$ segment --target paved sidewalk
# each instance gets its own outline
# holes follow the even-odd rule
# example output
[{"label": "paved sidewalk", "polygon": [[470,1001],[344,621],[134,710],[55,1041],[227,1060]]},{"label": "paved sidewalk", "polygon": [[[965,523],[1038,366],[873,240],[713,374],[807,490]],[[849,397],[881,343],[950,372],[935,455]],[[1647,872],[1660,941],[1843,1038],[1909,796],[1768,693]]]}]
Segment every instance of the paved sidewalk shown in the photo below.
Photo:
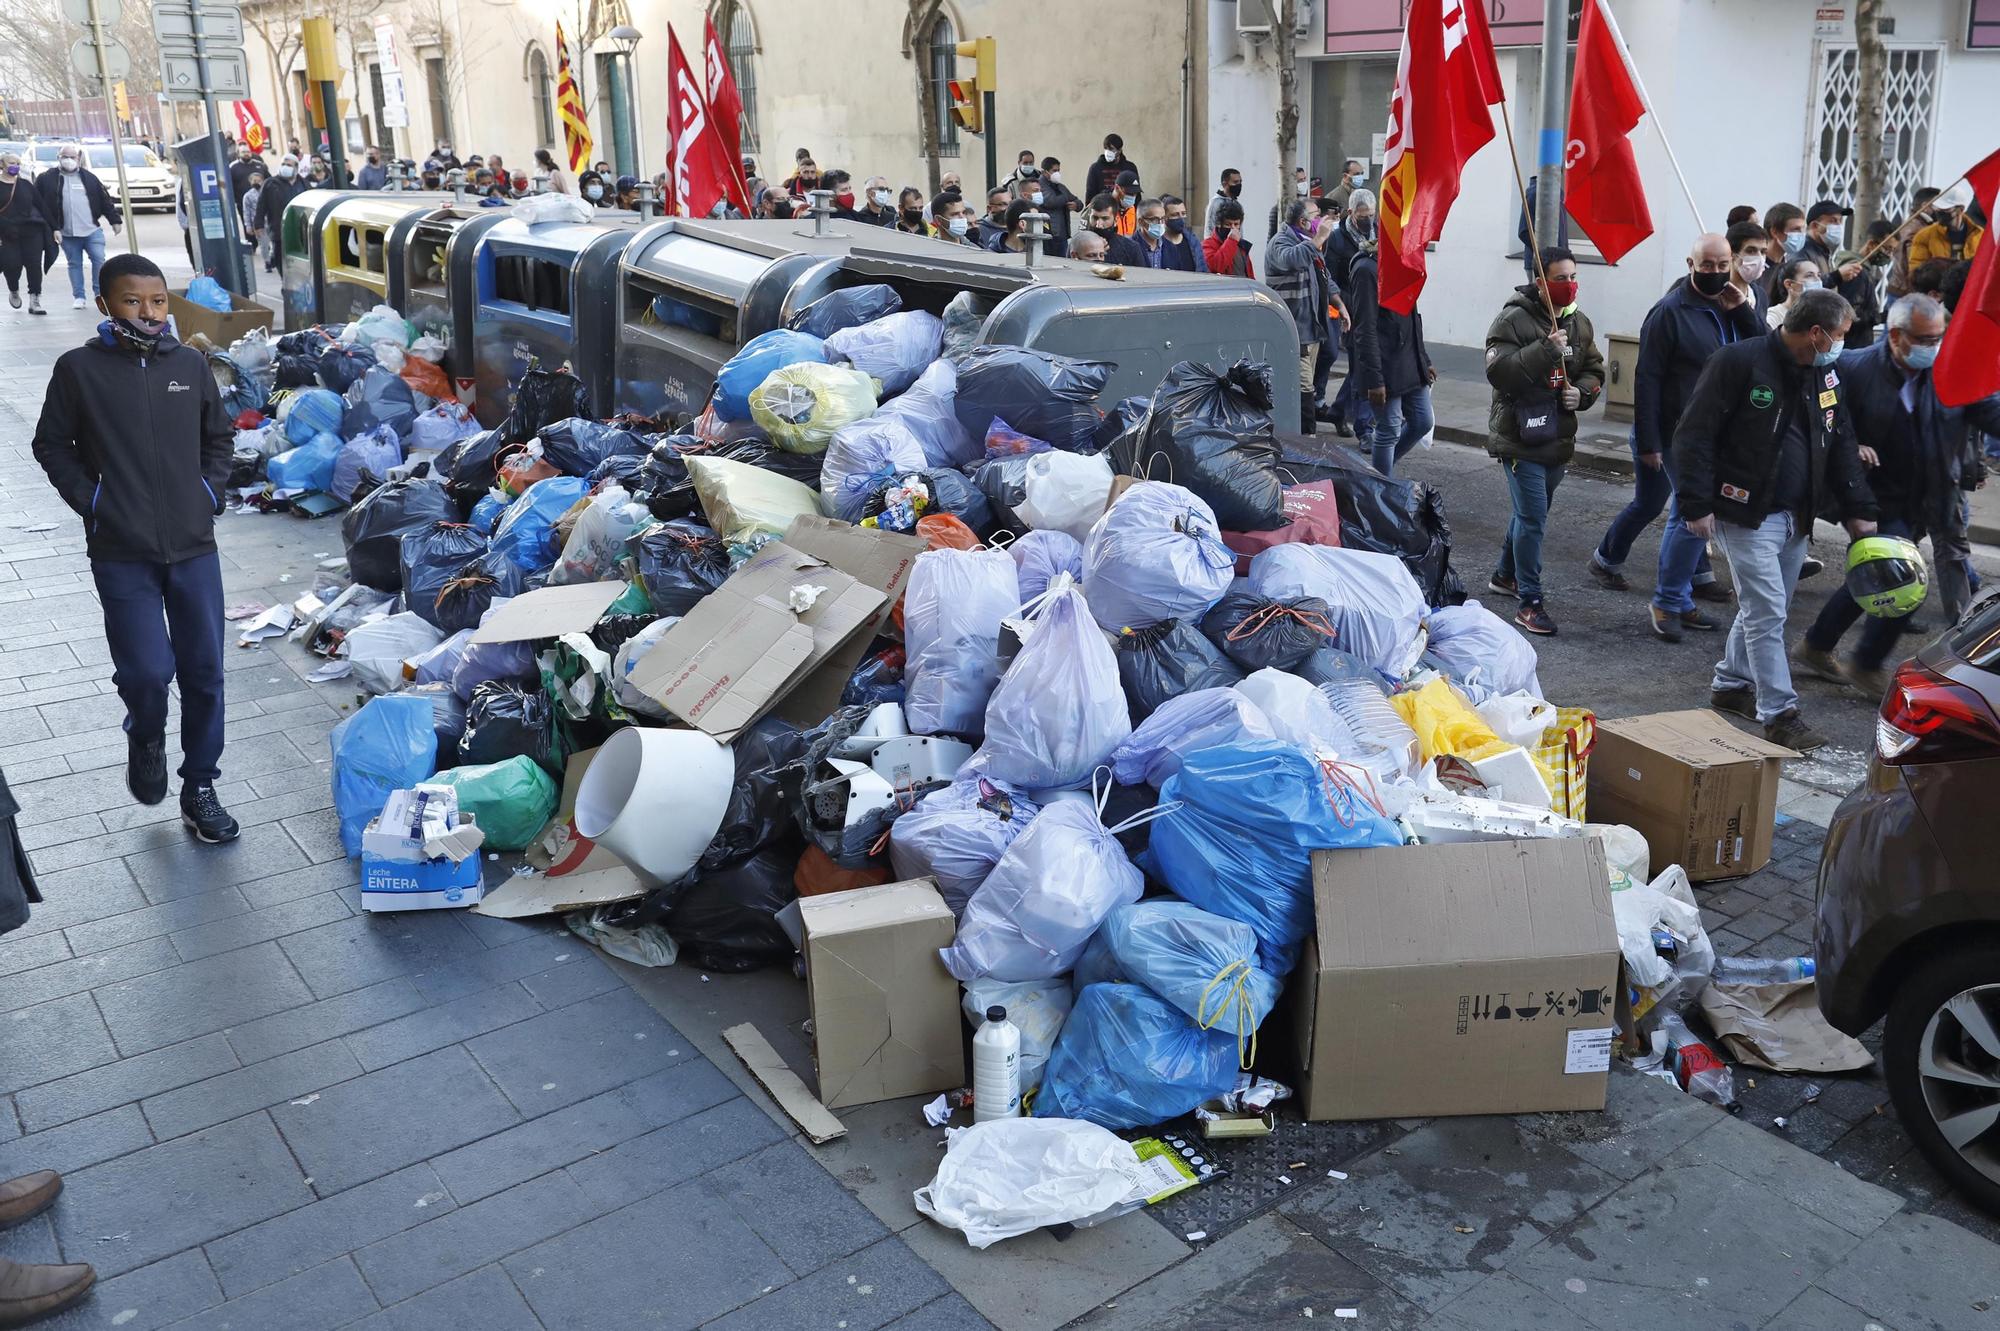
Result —
[{"label": "paved sidewalk", "polygon": [[[849,1136],[822,1149],[804,1145],[719,1042],[723,1026],[752,1019],[794,1060],[802,1055],[803,988],[782,969],[738,977],[613,964],[548,922],[512,923],[456,913],[365,917],[329,811],[326,732],[353,703],[352,689],[303,681],[317,662],[289,643],[231,652],[223,797],[246,830],[226,849],[192,845],[169,805],[136,807],[122,788],[123,738],[80,534],[31,463],[26,443],[49,363],[90,325],[66,310],[33,324],[0,313],[0,752],[48,903],[0,943],[0,1176],[56,1166],[70,1183],[54,1211],[0,1237],[0,1256],[94,1261],[105,1283],[51,1328],[524,1329],[660,1327],[871,1328],[1249,1327],[1358,1312],[1357,1325],[1456,1331],[1526,1328],[1988,1328],[2000,1293],[2000,1252],[1937,1214],[1939,1200],[1882,1188],[1646,1077],[1618,1072],[1607,1113],[1364,1125],[1319,1137],[1273,1207],[1194,1241],[1169,1207],[1059,1240],[1042,1233],[980,1253],[916,1215],[908,1194],[933,1172],[940,1140],[907,1100],[844,1112]],[[295,598],[340,545],[338,522],[231,514],[220,525],[229,603]],[[1807,856],[1817,838],[1800,823],[1773,875]],[[1747,908],[1726,915],[1743,939],[1765,923]],[[1810,818],[1815,791],[1800,787],[1786,805]],[[1794,926],[1788,900],[1759,944]]]}]

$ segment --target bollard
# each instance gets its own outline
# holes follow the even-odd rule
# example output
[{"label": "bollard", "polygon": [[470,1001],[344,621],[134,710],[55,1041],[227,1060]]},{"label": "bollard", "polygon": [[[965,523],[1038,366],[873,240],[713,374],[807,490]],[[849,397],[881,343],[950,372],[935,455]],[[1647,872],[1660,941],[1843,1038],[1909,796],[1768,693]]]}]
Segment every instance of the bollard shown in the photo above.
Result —
[{"label": "bollard", "polygon": [[1026,224],[1023,254],[1026,268],[1037,268],[1043,255],[1043,243],[1049,237],[1048,226],[1050,215],[1036,211],[1022,215],[1022,219]]},{"label": "bollard", "polygon": [[814,225],[813,235],[822,237],[827,235],[826,224],[832,212],[833,191],[820,189],[808,192],[809,205]]},{"label": "bollard", "polygon": [[641,217],[649,219],[653,217],[656,204],[655,189],[652,180],[644,180],[637,186],[638,210]]}]

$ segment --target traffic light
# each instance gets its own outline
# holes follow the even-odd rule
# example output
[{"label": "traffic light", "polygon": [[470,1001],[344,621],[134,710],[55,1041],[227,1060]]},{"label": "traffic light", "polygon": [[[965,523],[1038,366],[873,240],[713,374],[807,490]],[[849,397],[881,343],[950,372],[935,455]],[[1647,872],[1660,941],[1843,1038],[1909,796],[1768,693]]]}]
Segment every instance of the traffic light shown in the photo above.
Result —
[{"label": "traffic light", "polygon": [[975,59],[975,76],[971,79],[956,78],[948,81],[953,122],[960,128],[972,134],[981,134],[987,131],[986,105],[995,90],[996,44],[992,37],[981,37],[956,43],[955,51],[957,56]]}]

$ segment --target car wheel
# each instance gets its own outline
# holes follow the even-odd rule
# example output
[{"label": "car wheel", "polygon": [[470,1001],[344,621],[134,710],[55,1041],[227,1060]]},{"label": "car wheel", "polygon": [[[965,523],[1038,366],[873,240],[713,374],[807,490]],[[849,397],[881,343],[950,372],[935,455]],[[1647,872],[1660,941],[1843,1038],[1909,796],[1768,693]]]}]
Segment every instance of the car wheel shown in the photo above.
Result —
[{"label": "car wheel", "polygon": [[1902,1122],[1929,1162],[1975,1204],[2000,1215],[2000,947],[1983,946],[1953,953],[1912,973],[1901,985],[1887,1017],[1884,1035],[1884,1065],[1891,1096]]}]

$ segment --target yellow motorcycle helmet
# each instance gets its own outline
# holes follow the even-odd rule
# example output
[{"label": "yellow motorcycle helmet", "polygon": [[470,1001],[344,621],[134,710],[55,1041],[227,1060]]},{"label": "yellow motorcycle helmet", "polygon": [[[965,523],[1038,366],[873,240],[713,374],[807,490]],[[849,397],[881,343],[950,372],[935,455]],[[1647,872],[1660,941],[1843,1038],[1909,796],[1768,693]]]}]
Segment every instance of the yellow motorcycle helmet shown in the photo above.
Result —
[{"label": "yellow motorcycle helmet", "polygon": [[1868,615],[1884,618],[1903,618],[1917,611],[1927,596],[1928,570],[1917,543],[1903,537],[1878,535],[1858,539],[1849,548],[1846,569],[1846,590]]}]

